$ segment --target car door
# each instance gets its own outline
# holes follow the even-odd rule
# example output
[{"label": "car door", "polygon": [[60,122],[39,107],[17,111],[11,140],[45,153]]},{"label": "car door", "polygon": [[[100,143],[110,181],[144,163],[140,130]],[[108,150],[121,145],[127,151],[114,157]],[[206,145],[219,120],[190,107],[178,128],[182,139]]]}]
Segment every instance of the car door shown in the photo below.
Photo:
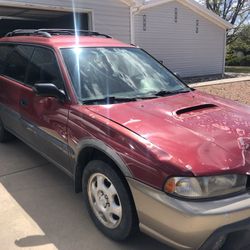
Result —
[{"label": "car door", "polygon": [[27,72],[25,81],[26,85],[24,85],[20,93],[20,110],[21,118],[27,141],[42,154],[59,166],[64,168],[67,172],[71,172],[69,165],[68,138],[67,127],[69,108],[69,102],[67,101],[63,102],[53,97],[45,97],[37,96],[33,89],[34,84],[39,83],[53,83],[60,89],[64,90],[64,83],[57,61],[56,57],[52,49],[44,47],[35,47]]},{"label": "car door", "polygon": [[10,131],[19,137],[23,136],[22,132],[22,128],[20,124],[20,107],[19,103],[20,97],[20,92],[24,83],[26,70],[30,61],[31,56],[33,52],[33,48],[28,46],[21,45],[7,44],[0,44],[0,117],[3,122],[4,126]]}]

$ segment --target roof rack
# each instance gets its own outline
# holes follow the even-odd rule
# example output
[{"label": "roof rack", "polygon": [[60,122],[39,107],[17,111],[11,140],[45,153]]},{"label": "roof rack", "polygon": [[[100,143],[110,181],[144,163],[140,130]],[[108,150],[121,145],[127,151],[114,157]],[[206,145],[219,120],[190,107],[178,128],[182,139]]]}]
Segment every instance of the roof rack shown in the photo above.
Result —
[{"label": "roof rack", "polygon": [[15,30],[6,34],[5,37],[22,36],[39,36],[43,37],[50,38],[54,35],[54,36],[59,35],[71,35],[76,36],[74,35],[85,36],[101,36],[107,38],[112,38],[111,36],[92,31],[84,30],[64,29],[17,29],[19,30]]}]

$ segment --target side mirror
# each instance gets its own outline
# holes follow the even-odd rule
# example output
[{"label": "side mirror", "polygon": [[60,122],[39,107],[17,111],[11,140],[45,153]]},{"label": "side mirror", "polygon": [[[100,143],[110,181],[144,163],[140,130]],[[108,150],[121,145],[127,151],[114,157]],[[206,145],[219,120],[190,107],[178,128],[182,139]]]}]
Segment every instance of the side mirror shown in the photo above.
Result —
[{"label": "side mirror", "polygon": [[54,97],[64,101],[66,99],[66,95],[64,91],[59,89],[58,88],[57,86],[51,83],[38,83],[34,85],[33,90],[38,96],[49,97]]}]

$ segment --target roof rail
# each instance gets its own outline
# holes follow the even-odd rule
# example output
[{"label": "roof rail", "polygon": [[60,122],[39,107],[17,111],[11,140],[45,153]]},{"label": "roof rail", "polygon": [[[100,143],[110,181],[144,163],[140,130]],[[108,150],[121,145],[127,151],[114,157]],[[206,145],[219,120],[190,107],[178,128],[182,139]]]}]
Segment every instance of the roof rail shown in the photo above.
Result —
[{"label": "roof rail", "polygon": [[67,35],[90,36],[101,36],[107,38],[112,38],[111,36],[92,31],[84,30],[64,29],[19,29],[15,30],[6,34],[5,37],[22,36],[40,36],[48,38],[50,38],[54,35]]}]

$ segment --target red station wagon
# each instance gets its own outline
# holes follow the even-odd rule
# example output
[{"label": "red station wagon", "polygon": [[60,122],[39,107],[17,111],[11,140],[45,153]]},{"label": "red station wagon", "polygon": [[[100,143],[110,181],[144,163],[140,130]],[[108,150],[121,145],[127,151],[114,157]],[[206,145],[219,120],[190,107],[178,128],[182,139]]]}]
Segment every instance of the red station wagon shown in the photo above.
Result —
[{"label": "red station wagon", "polygon": [[82,192],[90,215],[97,228],[107,236],[115,240],[123,240],[136,233],[138,229],[177,249],[238,249],[247,243],[250,227],[250,177],[250,107],[200,92],[189,87],[160,63],[140,48],[117,41],[106,35],[88,31],[60,30],[48,30],[17,30],[10,33],[0,40],[0,141],[5,142],[12,133],[60,168],[74,180],[76,192]]}]

